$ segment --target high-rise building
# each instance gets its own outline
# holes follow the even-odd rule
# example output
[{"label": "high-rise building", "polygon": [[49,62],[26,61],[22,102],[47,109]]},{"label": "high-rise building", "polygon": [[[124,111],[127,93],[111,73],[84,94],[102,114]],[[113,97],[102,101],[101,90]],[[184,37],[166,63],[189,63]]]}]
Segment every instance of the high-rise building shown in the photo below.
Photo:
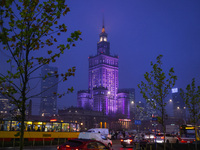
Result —
[{"label": "high-rise building", "polygon": [[172,96],[173,108],[174,116],[178,119],[184,119],[182,120],[186,121],[186,106],[183,99],[182,98],[180,94],[179,88],[173,88],[172,91]]},{"label": "high-rise building", "polygon": [[4,85],[0,86],[1,90],[0,91],[0,118],[4,118],[4,119],[12,116],[11,115],[10,113],[12,112],[10,112],[13,108],[13,104],[10,103],[10,99],[5,95],[2,94],[3,90],[4,92],[5,90],[4,86],[7,84],[2,84]]},{"label": "high-rise building", "polygon": [[58,87],[57,82],[58,84],[58,79],[55,75],[55,72],[59,71],[57,67],[52,67],[48,65],[46,65],[42,68],[41,75],[42,73],[41,90],[42,94],[41,94],[40,111],[40,115],[45,116],[51,116],[57,113],[57,95],[54,93],[57,93],[57,89]]},{"label": "high-rise building", "polygon": [[11,106],[13,105],[9,103],[9,99],[5,97],[5,96],[0,93],[0,118],[3,117],[5,118],[6,117],[10,115],[10,112],[13,106]]},{"label": "high-rise building", "polygon": [[97,54],[94,56],[90,56],[89,59],[89,77],[88,90],[83,90],[78,92],[78,107],[88,108],[88,107],[93,109],[95,111],[103,111],[106,115],[110,114],[114,114],[117,112],[121,113],[129,117],[130,113],[130,107],[129,109],[130,104],[129,93],[127,92],[121,92],[117,89],[119,89],[118,66],[118,56],[114,56],[110,54],[110,44],[107,39],[107,33],[105,32],[105,28],[103,24],[102,31],[99,36],[99,41],[97,44]]}]

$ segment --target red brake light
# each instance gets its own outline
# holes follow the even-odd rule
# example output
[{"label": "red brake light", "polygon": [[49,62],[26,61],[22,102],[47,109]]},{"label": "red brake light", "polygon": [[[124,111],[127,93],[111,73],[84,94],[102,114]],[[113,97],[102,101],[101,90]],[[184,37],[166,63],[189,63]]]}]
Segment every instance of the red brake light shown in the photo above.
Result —
[{"label": "red brake light", "polygon": [[164,137],[161,137],[161,139],[164,139]]}]

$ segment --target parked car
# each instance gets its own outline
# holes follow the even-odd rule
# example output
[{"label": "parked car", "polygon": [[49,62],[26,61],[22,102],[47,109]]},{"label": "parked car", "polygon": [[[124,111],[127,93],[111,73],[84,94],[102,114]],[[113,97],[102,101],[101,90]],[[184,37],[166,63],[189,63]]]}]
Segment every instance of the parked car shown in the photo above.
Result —
[{"label": "parked car", "polygon": [[121,139],[121,144],[123,147],[132,146],[133,146],[134,136],[126,136],[125,138]]},{"label": "parked car", "polygon": [[91,139],[99,141],[105,144],[106,146],[111,147],[112,147],[112,140],[111,140],[104,135],[100,134],[101,133],[89,132],[80,132],[79,136],[77,137],[80,139]]},{"label": "parked car", "polygon": [[65,143],[59,146],[57,146],[57,150],[81,150],[79,149],[84,150],[103,150],[101,149],[106,150],[112,150],[111,148],[106,146],[106,145],[99,141],[86,139],[71,139],[73,140],[69,140]]},{"label": "parked car", "polygon": [[[165,142],[168,143],[178,143],[178,139],[176,135],[166,134],[165,135]],[[162,133],[158,133],[157,135],[156,133],[155,142],[158,143],[164,143],[164,134]]]}]

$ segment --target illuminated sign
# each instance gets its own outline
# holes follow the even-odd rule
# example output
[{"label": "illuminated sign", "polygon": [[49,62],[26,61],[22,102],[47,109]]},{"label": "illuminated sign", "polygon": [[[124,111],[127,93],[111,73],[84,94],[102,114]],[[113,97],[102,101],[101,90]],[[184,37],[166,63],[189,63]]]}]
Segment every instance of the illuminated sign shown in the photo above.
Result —
[{"label": "illuminated sign", "polygon": [[50,122],[54,122],[58,120],[56,119],[50,119]]},{"label": "illuminated sign", "polygon": [[135,125],[141,125],[141,120],[135,120]]},{"label": "illuminated sign", "polygon": [[172,88],[172,93],[177,93],[178,92],[178,88]]},{"label": "illuminated sign", "polygon": [[132,121],[129,119],[119,119],[119,121]]},{"label": "illuminated sign", "polygon": [[194,129],[196,127],[185,127],[185,129]]}]

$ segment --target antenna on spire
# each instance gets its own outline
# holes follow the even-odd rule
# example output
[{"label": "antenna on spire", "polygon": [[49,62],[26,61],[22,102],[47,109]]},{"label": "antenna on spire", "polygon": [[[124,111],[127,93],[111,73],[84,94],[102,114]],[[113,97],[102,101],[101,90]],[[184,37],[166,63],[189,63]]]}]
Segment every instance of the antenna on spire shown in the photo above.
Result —
[{"label": "antenna on spire", "polygon": [[102,29],[102,33],[105,33],[104,20],[104,13],[103,16],[103,24]]},{"label": "antenna on spire", "polygon": [[104,27],[104,13],[103,15],[103,29]]}]

